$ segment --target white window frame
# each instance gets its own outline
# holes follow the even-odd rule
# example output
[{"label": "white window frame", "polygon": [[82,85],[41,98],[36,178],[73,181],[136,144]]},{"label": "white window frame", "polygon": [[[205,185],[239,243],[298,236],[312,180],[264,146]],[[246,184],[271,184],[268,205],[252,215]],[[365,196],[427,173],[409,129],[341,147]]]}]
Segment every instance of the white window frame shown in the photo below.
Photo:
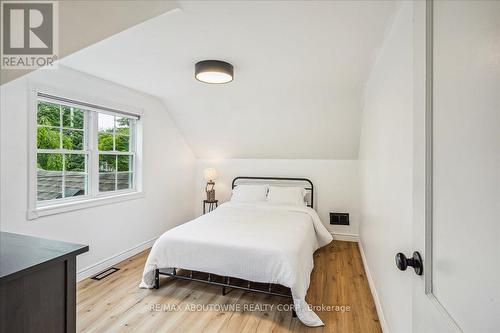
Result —
[{"label": "white window frame", "polygon": [[[142,182],[142,141],[144,113],[141,109],[100,100],[79,94],[64,92],[58,89],[37,85],[33,85],[30,90],[28,108],[28,132],[29,136],[28,145],[29,158],[28,177],[28,204],[27,219],[32,220],[44,216],[82,209],[144,197]],[[88,142],[86,151],[88,155],[87,168],[87,194],[75,197],[57,199],[37,202],[37,127],[37,112],[39,99],[54,103],[82,109],[88,111],[86,115],[85,129]],[[98,113],[104,113],[116,116],[127,116],[136,118],[133,133],[131,131],[129,144],[133,145],[133,185],[131,189],[125,189],[106,192],[99,192],[99,153],[104,153],[98,151]],[[114,151],[113,154],[121,154]],[[127,110],[126,113],[120,110]],[[46,98],[50,96],[55,98]]]},{"label": "white window frame", "polygon": [[[124,194],[137,191],[135,171],[137,165],[136,161],[137,141],[137,124],[140,120],[140,118],[135,120],[135,125],[130,127],[129,138],[129,147],[133,147],[127,152],[122,152],[114,150],[112,151],[100,151],[98,148],[98,139],[99,135],[98,126],[98,114],[93,113],[93,125],[91,126],[94,130],[92,134],[93,135],[92,139],[96,140],[93,144],[95,148],[93,151],[96,163],[93,167],[97,168],[97,177],[94,177],[92,185],[96,192],[98,197],[105,197],[118,194]],[[132,156],[133,165],[132,169],[134,174],[133,180],[132,189],[117,190],[106,192],[101,192],[99,189],[99,155]],[[115,116],[123,116],[123,114],[99,111],[99,113],[102,113]],[[113,141],[115,144],[116,138],[115,132],[116,128],[115,126],[113,133]],[[118,174],[118,163],[116,163],[115,178]]]},{"label": "white window frame", "polygon": [[[75,151],[62,148],[63,134],[63,130],[60,131],[60,141],[61,147],[57,149],[36,149],[36,158],[38,153],[70,154],[78,153],[79,154],[85,154],[87,160],[86,169],[87,181],[86,194],[80,196],[40,201],[36,201],[36,207],[40,208],[71,202],[83,200],[91,198],[90,177],[92,170],[90,167],[90,162],[92,158],[89,141],[90,137],[90,128],[89,124],[91,119],[91,113],[86,111],[85,110],[84,121],[84,125],[83,129],[84,135],[83,149],[79,151]],[[37,102],[35,112],[38,110],[38,102],[42,101],[49,103],[56,104],[60,106],[65,106],[81,108],[71,104],[60,102],[42,97],[37,97]],[[64,172],[63,170],[62,185],[62,193],[64,193],[65,182]],[[61,116],[60,123],[59,129],[63,129],[62,118]],[[35,174],[35,183],[37,182],[37,178]],[[39,127],[37,123],[37,131]],[[64,164],[64,157],[63,159],[63,166]],[[37,163],[35,159],[35,164]]]}]

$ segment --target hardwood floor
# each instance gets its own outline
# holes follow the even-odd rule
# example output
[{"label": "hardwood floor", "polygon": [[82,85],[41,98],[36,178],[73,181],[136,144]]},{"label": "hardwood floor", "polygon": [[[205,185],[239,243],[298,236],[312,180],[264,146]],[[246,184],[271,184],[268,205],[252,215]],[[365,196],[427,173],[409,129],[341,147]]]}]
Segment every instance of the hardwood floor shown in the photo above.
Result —
[{"label": "hardwood floor", "polygon": [[[220,287],[211,286],[201,283],[177,280],[169,281],[162,276],[160,290],[147,290],[138,288],[148,251],[143,252],[117,265],[119,271],[100,281],[86,279],[77,285],[77,330],[83,332],[272,332],[382,332],[364,270],[357,243],[334,241],[333,243],[315,252],[315,267],[311,277],[311,283],[306,300],[313,305],[332,305],[345,306],[344,311],[340,308],[316,312],[325,323],[325,327],[309,328],[302,324],[297,318],[292,318],[291,311],[277,311],[278,304],[290,304],[288,299],[237,290],[232,290],[227,296],[222,296]],[[243,311],[250,303],[260,307],[259,311]],[[197,313],[196,309],[208,304],[213,307]],[[223,306],[234,306],[239,311],[217,308]]]}]

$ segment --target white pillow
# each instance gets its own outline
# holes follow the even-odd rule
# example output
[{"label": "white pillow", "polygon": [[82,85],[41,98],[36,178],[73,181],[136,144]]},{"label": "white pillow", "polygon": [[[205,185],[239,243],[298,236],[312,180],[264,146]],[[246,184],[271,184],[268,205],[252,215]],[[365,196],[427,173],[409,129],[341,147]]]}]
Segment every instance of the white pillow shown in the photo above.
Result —
[{"label": "white pillow", "polygon": [[306,194],[306,190],[301,187],[288,187],[270,186],[267,197],[267,201],[271,203],[278,204],[295,205],[299,205],[303,206],[306,204],[304,198]]},{"label": "white pillow", "polygon": [[268,188],[268,185],[238,185],[233,189],[232,193],[231,202],[261,202],[266,201],[266,196]]}]

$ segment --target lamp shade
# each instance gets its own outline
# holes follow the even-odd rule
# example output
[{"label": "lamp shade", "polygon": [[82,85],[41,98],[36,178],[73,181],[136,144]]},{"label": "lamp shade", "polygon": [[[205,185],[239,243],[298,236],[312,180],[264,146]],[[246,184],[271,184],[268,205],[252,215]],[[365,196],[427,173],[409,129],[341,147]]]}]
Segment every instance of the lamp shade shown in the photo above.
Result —
[{"label": "lamp shade", "polygon": [[201,82],[218,84],[232,82],[234,74],[233,67],[230,63],[218,60],[205,60],[199,62],[195,64],[195,78]]},{"label": "lamp shade", "polygon": [[215,168],[208,168],[203,171],[204,177],[206,181],[212,181],[216,179],[217,179],[218,174]]}]

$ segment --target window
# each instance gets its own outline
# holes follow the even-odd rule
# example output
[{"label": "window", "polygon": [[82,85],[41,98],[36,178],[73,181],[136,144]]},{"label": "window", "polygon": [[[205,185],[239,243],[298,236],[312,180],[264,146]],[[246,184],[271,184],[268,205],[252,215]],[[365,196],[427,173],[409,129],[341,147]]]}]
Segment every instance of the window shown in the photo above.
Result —
[{"label": "window", "polygon": [[99,113],[98,116],[98,138],[99,160],[99,191],[104,192],[113,191],[132,188],[133,180],[133,168],[134,154],[132,149],[133,145],[131,138],[135,120],[129,118]]},{"label": "window", "polygon": [[138,159],[137,150],[139,117],[134,115],[92,105],[68,100],[38,93],[36,101],[36,150],[34,184],[35,198],[30,205],[32,210],[65,204],[75,203],[138,192]]},{"label": "window", "polygon": [[87,112],[80,109],[39,100],[37,106],[37,200],[42,201],[62,199],[72,197],[87,195],[88,191],[88,155],[87,124]]}]

